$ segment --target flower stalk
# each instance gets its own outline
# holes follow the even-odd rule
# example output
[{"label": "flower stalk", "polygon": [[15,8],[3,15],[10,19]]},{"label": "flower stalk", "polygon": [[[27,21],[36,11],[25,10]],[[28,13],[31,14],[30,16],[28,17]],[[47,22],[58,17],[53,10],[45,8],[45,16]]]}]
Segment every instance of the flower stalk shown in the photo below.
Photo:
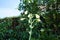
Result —
[{"label": "flower stalk", "polygon": [[29,17],[28,23],[29,22],[30,23],[29,28],[30,26],[29,36],[29,40],[31,40],[32,30],[33,29],[32,22],[33,24],[32,18],[32,14],[27,16]]}]

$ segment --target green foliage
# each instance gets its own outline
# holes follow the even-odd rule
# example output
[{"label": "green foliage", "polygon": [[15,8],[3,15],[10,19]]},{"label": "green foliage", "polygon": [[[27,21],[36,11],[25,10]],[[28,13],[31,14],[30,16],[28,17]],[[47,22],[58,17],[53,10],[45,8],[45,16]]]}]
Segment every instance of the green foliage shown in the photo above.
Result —
[{"label": "green foliage", "polygon": [[[29,38],[31,37],[31,39],[28,40],[49,40],[50,39],[50,40],[60,40],[58,39],[58,35],[60,35],[59,31],[58,31],[60,27],[58,25],[60,25],[59,23],[60,23],[59,19],[60,20],[60,18],[59,18],[60,16],[59,16],[60,14],[59,14],[58,10],[60,10],[58,7],[59,7],[60,3],[59,3],[60,1],[58,2],[58,0],[23,0],[22,2],[23,2],[23,4],[22,7],[19,6],[19,10],[21,10],[20,8],[24,8],[22,10],[24,10],[24,13],[20,15],[22,15],[21,18],[26,18],[21,21],[25,21],[26,19],[28,19],[27,23],[28,22],[27,25],[29,25],[28,27],[30,28],[29,32],[31,32],[31,33],[29,33],[30,36],[29,36]],[[36,14],[40,16],[40,18],[37,19],[38,16],[36,17]],[[36,21],[39,20],[39,22]],[[30,17],[28,17],[30,15]],[[29,23],[30,20],[30,23]],[[27,11],[27,13],[26,12]],[[38,24],[40,24],[38,25]],[[32,26],[30,27],[30,26]],[[41,32],[41,31],[43,31]],[[59,16],[59,17],[58,17]],[[34,22],[33,21],[34,21]],[[23,23],[24,24],[24,23]],[[30,25],[29,24],[30,24]],[[32,24],[32,25],[31,25]],[[35,35],[34,35],[35,34]]]},{"label": "green foliage", "polygon": [[[4,18],[4,19],[0,19],[0,40],[60,40],[59,38],[60,38],[60,11],[59,11],[60,9],[58,8],[60,4],[59,3],[60,1],[59,0],[56,0],[54,1],[54,0],[23,0],[23,1],[21,0],[21,3],[19,4],[19,7],[18,10],[24,10],[24,12],[23,13],[21,13],[21,15],[17,17],[13,17],[13,18]],[[57,2],[56,1],[57,1]],[[56,3],[55,3],[56,2]],[[57,5],[57,6],[56,6]]]}]

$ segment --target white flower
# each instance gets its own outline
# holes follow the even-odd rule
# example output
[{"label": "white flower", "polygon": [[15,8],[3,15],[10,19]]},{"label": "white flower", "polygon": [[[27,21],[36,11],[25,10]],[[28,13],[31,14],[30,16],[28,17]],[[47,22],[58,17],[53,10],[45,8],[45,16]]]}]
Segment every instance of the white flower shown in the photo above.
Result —
[{"label": "white flower", "polygon": [[43,32],[44,32],[44,31],[43,27],[40,31]]},{"label": "white flower", "polygon": [[35,14],[36,18],[40,18],[41,17],[37,14]]},{"label": "white flower", "polygon": [[29,13],[28,18],[32,18],[33,17],[31,13],[30,15]]},{"label": "white flower", "polygon": [[31,17],[31,14],[29,14],[28,17]]},{"label": "white flower", "polygon": [[22,18],[19,20],[24,20],[26,18]]},{"label": "white flower", "polygon": [[28,14],[28,11],[25,11],[25,14]]}]

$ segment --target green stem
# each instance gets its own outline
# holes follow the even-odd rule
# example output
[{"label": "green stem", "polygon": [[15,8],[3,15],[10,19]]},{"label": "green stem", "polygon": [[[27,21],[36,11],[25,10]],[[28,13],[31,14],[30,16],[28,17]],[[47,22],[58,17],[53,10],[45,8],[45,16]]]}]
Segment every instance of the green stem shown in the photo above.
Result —
[{"label": "green stem", "polygon": [[32,21],[32,18],[28,19],[30,20],[30,26],[29,24],[30,30],[30,34],[29,32],[30,36],[29,34],[29,40],[31,40],[32,31],[33,27],[33,25],[32,25],[36,19]]},{"label": "green stem", "polygon": [[32,30],[31,28],[30,33],[31,31],[29,38],[29,40],[31,40]]},{"label": "green stem", "polygon": [[29,34],[29,40],[31,40],[32,30],[33,29],[32,26],[33,28],[32,23],[32,17],[30,20],[30,26],[29,24],[30,30],[30,34],[29,32],[30,36]]}]

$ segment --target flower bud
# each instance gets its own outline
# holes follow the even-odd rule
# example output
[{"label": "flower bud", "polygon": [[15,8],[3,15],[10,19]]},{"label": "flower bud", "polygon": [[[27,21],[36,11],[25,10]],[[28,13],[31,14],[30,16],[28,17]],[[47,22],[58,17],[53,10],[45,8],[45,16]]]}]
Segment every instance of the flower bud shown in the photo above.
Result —
[{"label": "flower bud", "polygon": [[31,13],[30,15],[29,13],[28,18],[32,18],[33,17]]},{"label": "flower bud", "polygon": [[36,20],[39,22],[42,20],[38,19]]},{"label": "flower bud", "polygon": [[22,20],[22,21],[26,19],[24,18],[19,19]]},{"label": "flower bud", "polygon": [[28,14],[28,11],[25,11],[25,14]]}]

